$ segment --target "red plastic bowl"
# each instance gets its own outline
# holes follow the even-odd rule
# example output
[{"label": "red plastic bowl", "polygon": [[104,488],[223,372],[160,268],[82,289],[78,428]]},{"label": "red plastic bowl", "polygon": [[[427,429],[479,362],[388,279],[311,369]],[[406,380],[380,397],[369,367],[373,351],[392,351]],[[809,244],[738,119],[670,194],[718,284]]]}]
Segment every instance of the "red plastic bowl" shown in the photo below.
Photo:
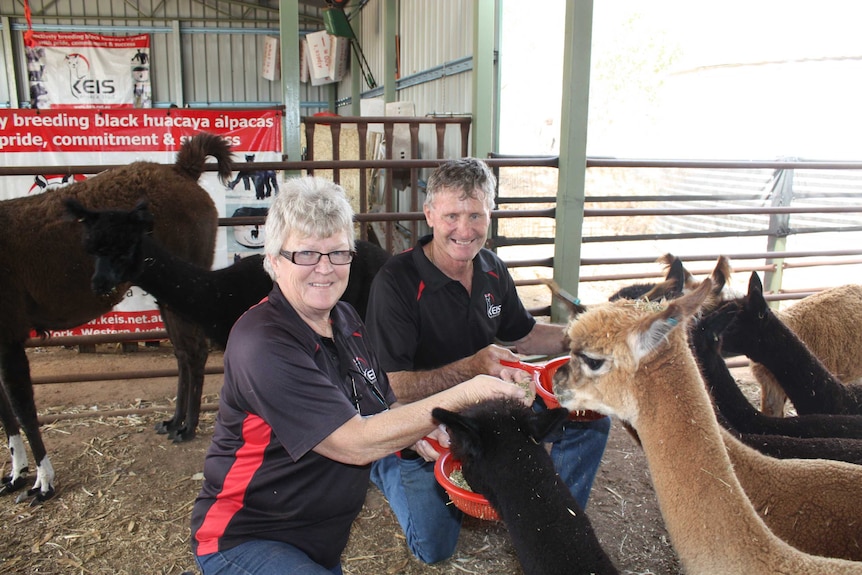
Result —
[{"label": "red plastic bowl", "polygon": [[[536,382],[536,392],[543,400],[546,406],[550,409],[561,407],[553,391],[553,378],[557,370],[569,361],[569,356],[562,356],[551,360],[541,365],[532,364],[523,362],[513,363],[504,361],[503,364],[535,373],[539,376]],[[595,411],[587,410],[574,410],[570,412],[569,419],[575,421],[590,421],[602,418],[605,416]]]},{"label": "red plastic bowl", "polygon": [[450,451],[445,451],[436,462],[434,469],[435,478],[448,494],[455,507],[465,513],[478,519],[499,521],[500,517],[497,512],[490,504],[486,498],[480,494],[463,489],[452,482],[449,477],[452,472],[461,468],[461,462],[453,457]]}]

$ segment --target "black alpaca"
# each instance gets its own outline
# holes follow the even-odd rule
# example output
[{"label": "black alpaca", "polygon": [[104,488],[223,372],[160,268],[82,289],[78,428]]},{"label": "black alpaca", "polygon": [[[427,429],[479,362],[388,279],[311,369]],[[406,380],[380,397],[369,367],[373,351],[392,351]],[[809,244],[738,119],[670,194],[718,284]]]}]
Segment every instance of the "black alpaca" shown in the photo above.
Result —
[{"label": "black alpaca", "polygon": [[[272,288],[272,280],[262,267],[263,256],[259,254],[243,258],[229,266],[218,270],[209,270],[191,264],[171,254],[149,235],[154,219],[143,202],[131,211],[111,210],[91,211],[70,199],[65,203],[69,215],[83,224],[85,250],[96,258],[96,271],[91,282],[95,293],[107,293],[118,284],[130,282],[141,287],[156,298],[158,302],[189,321],[201,326],[216,346],[224,349],[231,328],[240,315],[267,296]],[[370,242],[358,240],[356,244],[357,255],[351,265],[348,285],[341,299],[353,305],[364,319],[372,279],[390,255],[384,249]]]},{"label": "black alpaca", "polygon": [[693,279],[690,273],[685,269],[681,260],[677,257],[668,253],[657,260],[665,265],[666,269],[665,281],[657,283],[637,283],[622,288],[609,297],[609,301],[614,301],[618,299],[645,299],[649,301],[654,301],[662,298],[673,299],[682,295],[684,290]]},{"label": "black alpaca", "polygon": [[[240,170],[234,179],[227,184],[227,185],[232,191],[238,183],[242,180],[245,191],[250,191],[252,182],[254,177],[254,172],[252,171]],[[245,157],[246,162],[253,162],[255,158],[255,154],[246,154]]]},{"label": "black alpaca", "polygon": [[732,428],[742,433],[783,435],[803,438],[808,437],[837,437],[862,439],[862,416],[854,415],[811,414],[792,417],[776,417],[765,415],[753,406],[737,385],[721,353],[722,333],[736,315],[735,307],[726,307],[718,310],[699,321],[690,329],[689,339],[703,377],[717,410]]},{"label": "black alpaca", "polygon": [[521,403],[510,400],[491,400],[470,407],[457,414],[437,407],[431,412],[434,418],[447,426],[451,439],[452,455],[461,461],[463,474],[473,490],[483,494],[500,515],[508,530],[525,575],[572,574],[610,574],[619,573],[601,546],[588,518],[555,471],[551,458],[541,443],[542,439],[560,427],[568,418],[568,411],[561,408],[536,413]]},{"label": "black alpaca", "polygon": [[[223,138],[202,132],[183,144],[173,165],[138,161],[55,190],[0,202],[0,228],[3,238],[0,253],[0,382],[0,414],[12,456],[11,472],[3,478],[0,493],[9,493],[25,486],[28,461],[20,431],[23,427],[37,466],[34,487],[29,492],[40,502],[54,495],[54,474],[40,433],[25,342],[33,329],[41,333],[78,326],[107,312],[123,298],[128,285],[120,285],[107,295],[95,296],[90,286],[93,269],[92,257],[81,248],[79,227],[65,220],[62,199],[70,197],[92,208],[131,209],[141,197],[148,197],[156,218],[153,236],[177,256],[202,266],[211,266],[218,224],[218,212],[208,193],[197,183],[209,155],[216,157],[223,182],[231,175],[230,148]],[[178,440],[193,438],[194,428],[187,420],[188,396],[183,393],[201,389],[208,350],[203,331],[163,309],[166,327],[175,349],[180,374],[175,415],[165,427]]]},{"label": "black alpaca", "polygon": [[862,415],[862,386],[845,385],[829,372],[798,337],[771,311],[763,296],[762,284],[757,273],[753,272],[749,282],[748,295],[725,304],[734,308],[736,312],[733,320],[724,332],[723,339],[724,352],[728,354],[743,354],[766,367],[775,376],[799,414],[825,413],[830,414]]},{"label": "black alpaca", "polygon": [[253,173],[254,185],[255,185],[256,199],[264,199],[273,195],[273,193],[278,194],[278,183],[275,171],[273,170],[262,170]]}]

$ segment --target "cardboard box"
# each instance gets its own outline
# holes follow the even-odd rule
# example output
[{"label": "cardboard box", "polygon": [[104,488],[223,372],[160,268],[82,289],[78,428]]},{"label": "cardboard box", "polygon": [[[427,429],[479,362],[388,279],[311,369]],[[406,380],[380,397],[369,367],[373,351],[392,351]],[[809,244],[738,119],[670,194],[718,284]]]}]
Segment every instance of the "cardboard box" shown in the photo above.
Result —
[{"label": "cardboard box", "polygon": [[278,79],[280,74],[279,65],[280,61],[280,57],[277,37],[266,36],[264,38],[262,67],[261,72],[261,76],[267,80],[274,81]]},{"label": "cardboard box", "polygon": [[330,52],[331,43],[330,38],[326,31],[321,31],[306,34],[305,38],[307,42],[309,58],[309,70],[313,85],[315,80],[325,80],[330,81],[329,76]]},{"label": "cardboard box", "polygon": [[330,36],[325,30],[307,34],[306,37],[310,80],[313,86],[323,85],[340,81],[344,76],[348,67],[349,48],[350,40],[346,38]]},{"label": "cardboard box", "polygon": [[330,56],[329,77],[334,81],[339,81],[343,79],[346,73],[349,61],[350,38],[330,36],[331,47],[330,48]]}]

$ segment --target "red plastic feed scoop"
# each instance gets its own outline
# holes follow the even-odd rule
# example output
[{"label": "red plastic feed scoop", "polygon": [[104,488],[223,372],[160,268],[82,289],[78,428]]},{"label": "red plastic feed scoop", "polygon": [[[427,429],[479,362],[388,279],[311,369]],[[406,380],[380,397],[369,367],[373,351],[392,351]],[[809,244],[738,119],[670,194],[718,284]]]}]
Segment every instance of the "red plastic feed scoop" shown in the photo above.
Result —
[{"label": "red plastic feed scoop", "polygon": [[[553,391],[553,377],[557,370],[569,361],[569,356],[562,356],[541,364],[537,364],[519,361],[515,362],[501,360],[502,365],[523,370],[534,374],[538,372],[538,378],[536,385],[537,394],[541,397],[548,408],[552,409],[560,406]],[[575,410],[570,412],[569,419],[573,421],[591,421],[605,416],[592,410]]]}]

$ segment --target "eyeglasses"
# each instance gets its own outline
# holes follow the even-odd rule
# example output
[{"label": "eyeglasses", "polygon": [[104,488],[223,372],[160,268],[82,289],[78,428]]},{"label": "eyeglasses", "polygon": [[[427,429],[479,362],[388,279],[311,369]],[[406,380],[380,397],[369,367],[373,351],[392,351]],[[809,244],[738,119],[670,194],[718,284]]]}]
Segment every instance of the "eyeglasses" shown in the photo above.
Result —
[{"label": "eyeglasses", "polygon": [[332,265],[345,265],[351,263],[356,254],[355,251],[342,250],[323,253],[316,251],[294,251],[280,250],[279,254],[286,259],[297,265],[304,266],[312,266],[317,264],[320,260],[322,256],[327,256]]}]

